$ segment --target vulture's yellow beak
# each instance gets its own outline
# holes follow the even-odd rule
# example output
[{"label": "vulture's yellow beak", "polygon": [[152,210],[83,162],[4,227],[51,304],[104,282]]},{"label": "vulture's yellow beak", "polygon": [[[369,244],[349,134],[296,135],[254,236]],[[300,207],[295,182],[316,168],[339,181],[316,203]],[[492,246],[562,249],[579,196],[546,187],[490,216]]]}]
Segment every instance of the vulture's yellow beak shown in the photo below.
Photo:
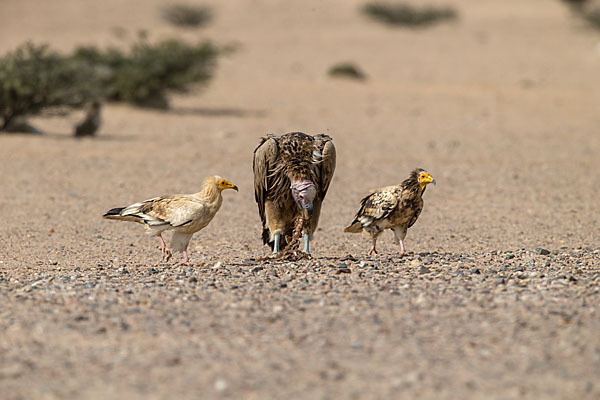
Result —
[{"label": "vulture's yellow beak", "polygon": [[419,176],[418,178],[418,182],[421,189],[421,190],[425,188],[429,183],[433,183],[435,186],[436,182],[435,179],[430,174],[426,172],[422,172]]},{"label": "vulture's yellow beak", "polygon": [[232,189],[238,191],[238,187],[230,182],[226,180],[222,179],[217,184],[219,190],[222,191],[226,189]]}]

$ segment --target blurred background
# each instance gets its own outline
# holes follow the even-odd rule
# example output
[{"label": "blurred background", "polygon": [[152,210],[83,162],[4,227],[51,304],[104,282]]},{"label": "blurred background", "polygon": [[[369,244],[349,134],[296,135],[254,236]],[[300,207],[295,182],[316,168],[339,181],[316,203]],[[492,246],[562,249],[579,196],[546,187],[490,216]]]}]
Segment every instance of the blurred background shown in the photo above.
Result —
[{"label": "blurred background", "polygon": [[[174,394],[167,383],[177,382],[180,392],[192,398],[200,382],[220,394],[228,388],[218,377],[233,371],[229,388],[235,378],[251,376],[257,362],[275,376],[281,396],[321,393],[317,381],[340,382],[325,351],[314,342],[289,339],[293,349],[277,346],[279,365],[265,358],[277,343],[289,344],[276,328],[263,336],[267,318],[256,310],[269,302],[258,298],[258,282],[242,295],[189,283],[149,289],[141,277],[128,304],[120,292],[84,286],[91,276],[136,280],[124,269],[143,273],[158,261],[158,251],[138,226],[102,221],[104,211],[163,194],[195,192],[206,175],[218,174],[239,186],[240,193],[224,193],[223,207],[212,223],[191,240],[192,259],[225,267],[269,254],[260,239],[260,223],[253,194],[252,153],[262,135],[295,131],[330,134],[338,151],[337,169],[322,212],[319,230],[311,246],[317,263],[362,256],[368,249],[367,239],[340,232],[356,212],[361,198],[374,188],[400,183],[415,166],[427,169],[438,181],[426,191],[424,211],[404,243],[414,253],[464,254],[474,258],[509,250],[596,248],[600,242],[600,134],[600,4],[594,0],[449,0],[372,2],[368,0],[176,0],[0,0],[0,50],[0,257],[4,274],[55,273],[54,284],[75,275],[82,286],[71,294],[67,289],[46,308],[12,298],[4,321],[26,320],[11,325],[10,343],[0,346],[0,361],[27,355],[42,368],[17,367],[37,375],[36,394],[60,398],[83,393],[99,398],[107,381],[114,398],[130,383],[139,398]],[[388,378],[404,359],[421,374],[408,379],[416,390],[447,390],[447,397],[470,386],[451,374],[481,372],[482,382],[510,399],[523,395],[514,384],[527,374],[529,389],[560,393],[587,393],[576,377],[597,372],[597,355],[576,343],[555,347],[553,333],[537,342],[538,333],[556,332],[551,329],[532,330],[515,353],[508,353],[513,338],[503,330],[525,326],[511,316],[536,314],[505,293],[499,295],[518,310],[506,314],[491,299],[478,315],[453,306],[425,320],[418,306],[399,314],[385,311],[395,297],[381,292],[380,316],[393,328],[381,334],[378,315],[355,313],[368,319],[347,322],[337,306],[354,316],[354,302],[340,300],[320,327],[331,334],[323,348],[335,347],[346,332],[360,336],[372,327],[373,347],[344,347],[338,360],[352,378],[332,393],[387,396]],[[482,330],[505,346],[491,356],[450,351],[459,340]],[[322,311],[305,303],[293,315],[297,330],[309,330]],[[425,328],[416,345],[410,343],[417,329],[395,342],[386,335],[405,326],[404,316]],[[34,381],[28,373],[13,373],[8,362],[0,377],[9,376],[17,394]],[[306,381],[289,379],[296,370],[311,374],[305,354],[327,371]],[[379,246],[386,258],[401,264],[391,234],[384,235]],[[89,332],[66,329],[80,310],[90,311]],[[184,358],[190,350],[212,372],[196,377]],[[195,334],[187,335],[189,324],[163,325],[174,308],[182,306],[175,321],[191,322]],[[186,284],[197,297],[203,300],[174,305]],[[369,299],[375,289],[353,272],[354,285]],[[123,324],[121,307],[145,310],[128,318],[130,326]],[[262,381],[240,380],[260,397]],[[474,314],[487,325],[466,330]],[[236,296],[241,311],[223,306]],[[43,353],[37,343],[50,337],[52,341]],[[435,333],[451,325],[456,336]],[[538,295],[529,309],[543,310]],[[565,328],[563,340],[580,340]],[[461,318],[436,321],[452,311]],[[181,273],[162,266],[161,274]],[[181,358],[169,358],[175,348]],[[444,385],[420,385],[423,380]],[[562,355],[572,356],[564,367]],[[203,334],[216,334],[200,343]]]},{"label": "blurred background", "polygon": [[[126,202],[163,193],[192,191],[205,175],[219,173],[243,187],[241,195],[230,201],[249,206],[239,213],[225,206],[225,217],[242,221],[253,233],[239,235],[233,226],[222,228],[237,241],[260,248],[253,200],[251,168],[252,152],[262,134],[295,131],[331,134],[338,148],[338,168],[330,196],[335,207],[324,213],[322,229],[329,229],[341,251],[352,249],[355,241],[339,234],[339,229],[350,218],[359,199],[372,188],[401,181],[417,165],[432,172],[441,185],[429,192],[431,208],[421,218],[434,228],[433,237],[446,239],[435,246],[448,248],[484,249],[495,245],[517,246],[540,241],[563,246],[575,238],[586,245],[596,240],[598,174],[592,173],[597,165],[600,38],[596,1],[504,0],[371,3],[367,1],[246,1],[216,2],[116,1],[96,2],[60,0],[53,2],[4,0],[0,6],[4,21],[0,29],[3,72],[4,128],[9,110],[21,110],[15,127],[45,133],[45,137],[1,136],[5,187],[5,202],[18,221],[28,192],[33,200],[57,190],[62,200],[67,192],[78,198],[74,204],[96,214],[117,200]],[[38,185],[26,185],[18,176],[43,170],[46,178]],[[94,136],[97,140],[62,140],[74,136]],[[95,219],[86,222],[103,230]],[[88,216],[77,216],[71,225]]]}]

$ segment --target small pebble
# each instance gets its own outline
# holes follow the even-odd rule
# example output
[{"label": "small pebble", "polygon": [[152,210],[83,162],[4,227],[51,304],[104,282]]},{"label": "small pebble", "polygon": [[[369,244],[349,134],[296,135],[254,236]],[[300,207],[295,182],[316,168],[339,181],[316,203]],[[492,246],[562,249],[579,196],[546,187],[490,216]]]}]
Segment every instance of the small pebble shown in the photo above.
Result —
[{"label": "small pebble", "polygon": [[424,266],[421,266],[418,271],[419,274],[427,274],[431,272],[430,269]]},{"label": "small pebble", "polygon": [[226,390],[228,386],[227,382],[223,379],[217,379],[214,384],[214,387],[216,391],[222,392]]}]

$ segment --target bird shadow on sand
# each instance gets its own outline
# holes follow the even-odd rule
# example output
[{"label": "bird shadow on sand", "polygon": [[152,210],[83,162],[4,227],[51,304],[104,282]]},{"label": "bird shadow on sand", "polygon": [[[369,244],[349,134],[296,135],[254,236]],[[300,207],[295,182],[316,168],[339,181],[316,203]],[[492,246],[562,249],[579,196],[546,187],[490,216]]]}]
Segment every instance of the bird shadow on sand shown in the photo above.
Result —
[{"label": "bird shadow on sand", "polygon": [[163,111],[166,113],[178,115],[194,115],[206,117],[220,117],[243,118],[264,118],[268,113],[264,110],[247,110],[239,108],[225,107],[216,107],[212,108],[206,107],[173,107]]},{"label": "bird shadow on sand", "polygon": [[96,135],[90,136],[80,137],[76,137],[71,133],[68,134],[56,132],[45,132],[40,135],[32,135],[35,137],[41,138],[45,138],[51,140],[66,140],[85,141],[89,140],[98,141],[121,141],[125,142],[137,140],[136,136],[132,135],[122,134],[100,133]]}]

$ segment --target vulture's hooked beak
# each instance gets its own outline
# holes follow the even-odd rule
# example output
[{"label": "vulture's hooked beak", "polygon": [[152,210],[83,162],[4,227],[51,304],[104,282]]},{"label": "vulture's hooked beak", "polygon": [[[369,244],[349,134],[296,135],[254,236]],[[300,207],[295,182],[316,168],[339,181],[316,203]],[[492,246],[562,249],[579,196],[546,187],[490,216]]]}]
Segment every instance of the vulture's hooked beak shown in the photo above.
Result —
[{"label": "vulture's hooked beak", "polygon": [[293,197],[296,203],[299,207],[301,209],[303,218],[308,219],[312,216],[313,212],[313,201],[316,196],[316,187],[312,182],[308,181],[293,183],[291,187]]},{"label": "vulture's hooked beak", "polygon": [[224,190],[225,189],[232,189],[236,191],[238,191],[238,187],[232,183],[228,181],[224,181],[222,186]]},{"label": "vulture's hooked beak", "polygon": [[305,219],[310,219],[313,213],[313,206],[312,201],[308,201],[302,208],[302,212],[304,220]]},{"label": "vulture's hooked beak", "polygon": [[423,190],[424,190],[426,186],[430,183],[436,184],[436,180],[433,177],[433,176],[428,173],[423,171],[419,176],[418,179],[418,183],[422,191]]}]

